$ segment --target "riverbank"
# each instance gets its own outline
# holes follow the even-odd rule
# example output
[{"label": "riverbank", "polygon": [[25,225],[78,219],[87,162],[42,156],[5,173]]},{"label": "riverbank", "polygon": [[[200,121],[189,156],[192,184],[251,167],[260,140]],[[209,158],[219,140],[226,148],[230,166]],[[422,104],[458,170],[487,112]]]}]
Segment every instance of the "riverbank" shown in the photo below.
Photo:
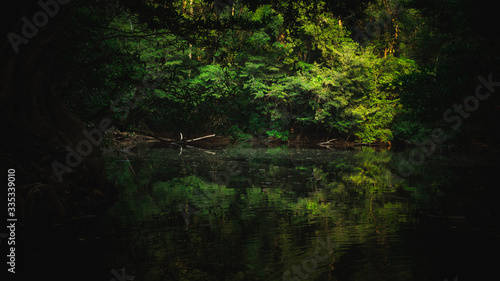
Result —
[{"label": "riverbank", "polygon": [[233,145],[247,145],[251,147],[273,147],[285,145],[295,148],[319,148],[317,147],[351,149],[364,146],[389,148],[393,145],[389,142],[362,143],[340,138],[329,139],[323,136],[318,135],[314,135],[299,137],[286,141],[277,139],[274,137],[256,137],[244,139],[236,139],[230,136],[201,133],[176,133],[170,132],[148,133],[114,130],[114,131],[106,133],[103,147],[104,151],[123,150],[132,150],[140,143],[151,142],[153,147],[186,146],[192,146],[204,149],[221,149]]}]

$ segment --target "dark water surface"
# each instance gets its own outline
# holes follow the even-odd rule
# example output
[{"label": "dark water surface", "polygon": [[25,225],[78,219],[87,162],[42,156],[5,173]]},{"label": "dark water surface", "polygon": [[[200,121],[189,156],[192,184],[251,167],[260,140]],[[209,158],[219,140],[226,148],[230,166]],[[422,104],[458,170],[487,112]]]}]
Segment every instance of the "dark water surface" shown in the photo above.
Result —
[{"label": "dark water surface", "polygon": [[[128,280],[127,276],[135,276],[135,280],[434,280],[498,280],[498,253],[500,237],[498,215],[499,208],[498,169],[490,163],[462,155],[431,156],[406,179],[397,174],[408,153],[364,148],[355,151],[277,147],[270,149],[236,148],[215,151],[159,149],[138,151],[133,154],[107,155],[108,176],[121,190],[120,200],[100,219],[79,219],[74,226],[46,236],[47,246],[33,245],[40,252],[53,249],[53,257],[40,256],[40,260],[52,258],[56,268],[69,268],[68,272],[75,272],[67,281],[84,276],[90,280]],[[78,236],[78,240],[66,237]]]}]

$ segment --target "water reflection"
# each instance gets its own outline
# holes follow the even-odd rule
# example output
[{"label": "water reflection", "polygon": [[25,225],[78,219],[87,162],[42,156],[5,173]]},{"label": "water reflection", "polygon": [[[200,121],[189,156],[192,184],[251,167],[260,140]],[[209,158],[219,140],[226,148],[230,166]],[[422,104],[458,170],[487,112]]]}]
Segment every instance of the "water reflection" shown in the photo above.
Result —
[{"label": "water reflection", "polygon": [[[279,147],[274,149],[229,149],[210,154],[203,151],[186,150],[181,154],[174,150],[158,150],[146,151],[135,157],[109,157],[108,166],[109,177],[122,189],[120,201],[106,215],[106,227],[112,249],[106,258],[109,264],[120,262],[140,280],[444,280],[445,274],[454,274],[452,269],[440,270],[427,260],[420,260],[427,254],[420,252],[420,240],[411,235],[422,223],[421,213],[434,216],[431,205],[443,198],[442,189],[455,181],[434,173],[421,179],[404,180],[393,174],[396,161],[392,151],[376,151],[367,147],[356,151],[336,151]],[[447,253],[438,253],[442,258]]]}]

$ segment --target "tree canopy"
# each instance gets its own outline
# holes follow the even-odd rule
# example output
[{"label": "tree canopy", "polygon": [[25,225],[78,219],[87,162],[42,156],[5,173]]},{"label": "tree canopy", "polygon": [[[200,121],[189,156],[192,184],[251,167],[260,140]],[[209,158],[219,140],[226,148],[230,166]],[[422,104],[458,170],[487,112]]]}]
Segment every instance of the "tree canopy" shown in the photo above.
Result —
[{"label": "tree canopy", "polygon": [[[49,164],[66,159],[68,144],[75,145],[86,138],[84,132],[98,127],[103,120],[111,119],[114,126],[129,131],[217,133],[241,142],[252,138],[291,141],[307,137],[326,139],[334,138],[362,143],[382,143],[414,141],[427,137],[436,128],[443,128],[449,140],[492,145],[498,142],[498,95],[482,100],[474,113],[460,111],[459,103],[466,109],[473,105],[464,104],[483,79],[490,81],[490,93],[499,79],[498,26],[492,21],[495,16],[486,1],[454,0],[429,1],[425,0],[287,1],[130,0],[48,1],[20,1],[2,18],[5,28],[2,50],[2,129],[7,133],[0,156],[10,161],[10,165],[25,169],[27,182],[48,184],[45,188],[58,181]],[[75,179],[88,178],[87,186],[102,185],[104,180],[100,150],[95,148],[83,163],[86,168],[72,175]],[[41,173],[35,175],[20,163],[25,163]],[[454,124],[458,117],[464,126],[449,126]]]}]

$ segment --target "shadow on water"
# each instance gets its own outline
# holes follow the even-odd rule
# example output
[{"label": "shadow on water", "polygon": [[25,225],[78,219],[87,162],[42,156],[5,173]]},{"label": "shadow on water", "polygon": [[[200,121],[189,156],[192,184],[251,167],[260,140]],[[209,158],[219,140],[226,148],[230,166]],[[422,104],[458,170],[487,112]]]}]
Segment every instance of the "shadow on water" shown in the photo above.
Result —
[{"label": "shadow on water", "polygon": [[499,248],[498,191],[492,180],[498,171],[492,165],[458,157],[435,157],[425,162],[408,178],[398,177],[397,172],[401,157],[406,153],[365,147],[352,151],[278,147],[272,149],[234,148],[216,151],[186,150],[157,149],[140,151],[137,155],[107,155],[108,176],[120,189],[120,199],[102,218],[92,221],[98,230],[82,240],[68,246],[69,250],[60,252],[62,256],[77,256],[76,261],[95,271],[94,280],[112,280],[113,274],[109,271],[125,268],[127,274],[135,276],[135,280],[436,280],[477,280],[482,274],[495,268],[492,258]]},{"label": "shadow on water", "polygon": [[[106,225],[117,253],[125,247],[131,252],[118,255],[124,265],[143,280],[442,280],[468,275],[472,264],[482,271],[490,259],[481,256],[498,245],[498,225],[491,212],[499,206],[490,196],[493,191],[489,181],[495,173],[472,163],[437,158],[427,161],[409,180],[396,175],[398,160],[394,152],[363,148],[356,151],[278,148],[271,149],[229,149],[210,154],[203,151],[193,151],[155,150],[134,158],[110,160],[109,174],[123,190],[121,199],[108,213]],[[480,180],[474,170],[482,170]],[[110,261],[118,257],[110,255]]]}]

